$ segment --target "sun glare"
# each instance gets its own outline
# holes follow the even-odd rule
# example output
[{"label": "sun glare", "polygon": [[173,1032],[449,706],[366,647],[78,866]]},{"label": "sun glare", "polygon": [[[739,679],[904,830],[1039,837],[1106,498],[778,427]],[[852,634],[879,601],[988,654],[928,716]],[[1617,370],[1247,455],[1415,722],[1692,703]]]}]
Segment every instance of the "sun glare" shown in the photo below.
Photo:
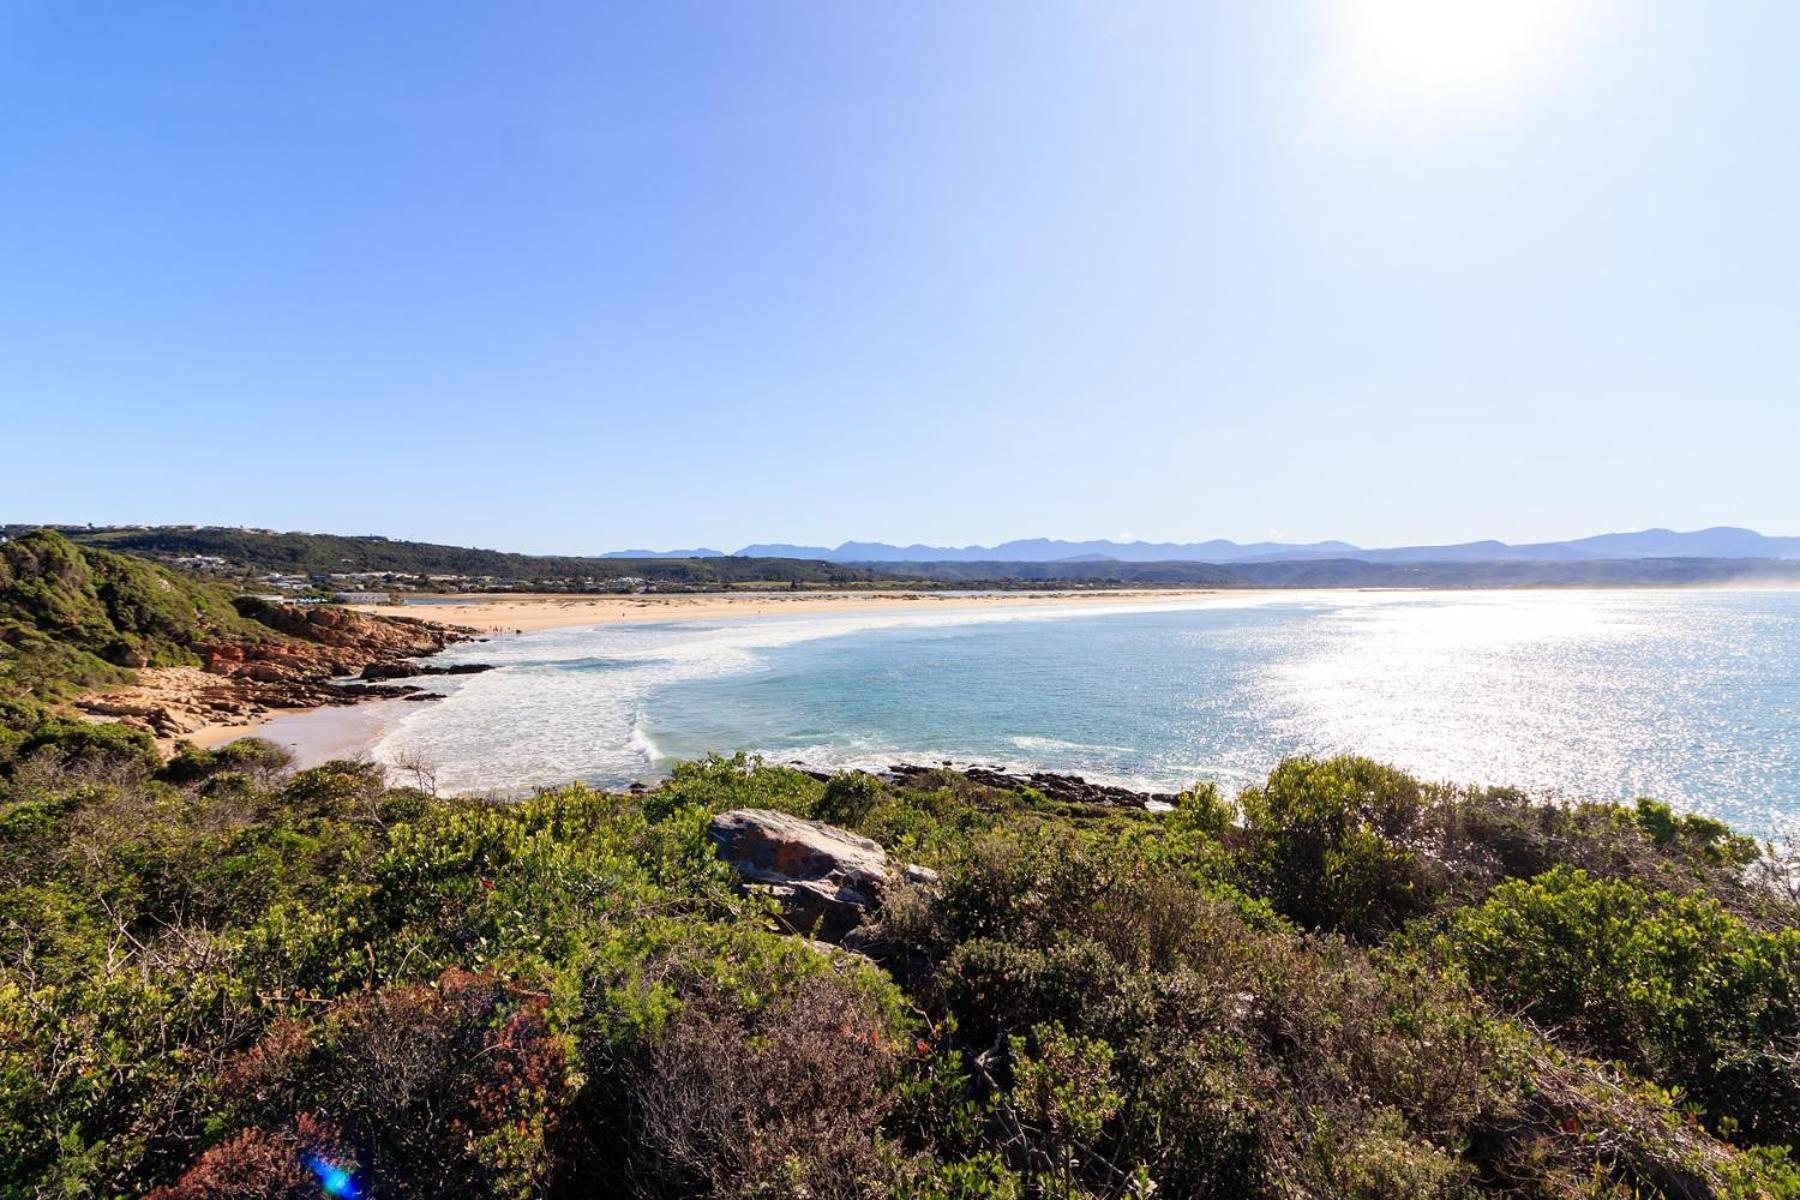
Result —
[{"label": "sun glare", "polygon": [[1341,8],[1344,43],[1359,90],[1382,99],[1434,99],[1506,90],[1540,66],[1561,46],[1584,6],[1581,0],[1350,0]]}]

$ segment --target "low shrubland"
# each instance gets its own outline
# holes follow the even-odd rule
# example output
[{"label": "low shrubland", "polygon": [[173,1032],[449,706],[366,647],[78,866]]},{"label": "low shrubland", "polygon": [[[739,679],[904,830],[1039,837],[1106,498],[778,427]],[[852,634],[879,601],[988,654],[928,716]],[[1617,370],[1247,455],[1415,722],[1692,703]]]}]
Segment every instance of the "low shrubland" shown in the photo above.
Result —
[{"label": "low shrubland", "polygon": [[[1800,1105],[1800,949],[1795,910],[1755,843],[1655,804],[1547,807],[1511,791],[1434,786],[1362,759],[1294,759],[1236,798],[1202,785],[1164,814],[1069,805],[945,772],[897,786],[868,776],[815,777],[734,758],[685,764],[659,790],[629,795],[569,785],[512,803],[436,797],[354,762],[292,772],[278,748],[251,740],[159,761],[139,743],[60,726],[45,714],[0,752],[0,1195],[308,1196],[893,1197],[897,1200],[1172,1197],[1776,1197],[1800,1194],[1790,1157]],[[766,807],[851,828],[940,873],[935,883],[889,889],[864,955],[785,933],[769,898],[740,889],[705,836],[712,813]]]}]

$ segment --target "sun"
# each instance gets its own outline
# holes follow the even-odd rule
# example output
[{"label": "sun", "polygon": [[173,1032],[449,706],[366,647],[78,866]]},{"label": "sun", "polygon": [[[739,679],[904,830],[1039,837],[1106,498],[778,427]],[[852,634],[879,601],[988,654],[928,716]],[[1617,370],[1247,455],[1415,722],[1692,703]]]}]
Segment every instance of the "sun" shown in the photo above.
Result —
[{"label": "sun", "polygon": [[1544,65],[1563,44],[1585,5],[1581,0],[1348,0],[1338,9],[1342,46],[1359,90],[1373,94],[1372,98],[1450,99],[1507,90]]}]

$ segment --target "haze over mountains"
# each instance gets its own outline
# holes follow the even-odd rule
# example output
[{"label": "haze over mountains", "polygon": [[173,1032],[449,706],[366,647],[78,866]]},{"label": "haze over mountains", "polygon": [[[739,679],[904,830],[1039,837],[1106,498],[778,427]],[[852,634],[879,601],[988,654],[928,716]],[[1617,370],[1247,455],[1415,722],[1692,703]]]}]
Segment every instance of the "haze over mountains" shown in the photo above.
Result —
[{"label": "haze over mountains", "polygon": [[[737,556],[810,559],[837,563],[1002,562],[1186,562],[1231,563],[1352,559],[1375,563],[1572,562],[1662,558],[1800,559],[1800,537],[1774,537],[1734,526],[1682,532],[1660,529],[1604,534],[1565,541],[1518,544],[1487,540],[1449,545],[1365,548],[1341,540],[1299,544],[1275,542],[1237,543],[1224,538],[1192,543],[1096,540],[1022,539],[991,546],[942,547],[917,544],[902,547],[882,542],[845,542],[835,547],[756,543],[731,553]],[[605,558],[690,558],[727,557],[726,551],[698,548],[666,551],[624,550],[600,555]]]},{"label": "haze over mountains", "polygon": [[[1800,538],[1767,538],[1743,530],[1607,535],[1570,542],[1509,546],[1496,542],[1364,550],[1341,542],[1306,545],[1209,543],[1015,542],[993,547],[899,547],[854,543],[834,549],[796,546],[746,547],[802,557],[727,555],[714,550],[668,552],[632,551],[634,558],[536,555],[363,536],[268,531],[238,527],[61,525],[55,530],[78,545],[128,554],[209,574],[273,573],[323,579],[348,573],[429,578],[438,588],[588,590],[606,580],[636,581],[664,590],[727,590],[742,586],[806,588],[902,586],[971,587],[1079,586],[1083,587],[1458,588],[1478,587],[1800,585]],[[0,524],[0,541],[28,535],[36,526]],[[918,554],[916,559],[868,556]]]}]

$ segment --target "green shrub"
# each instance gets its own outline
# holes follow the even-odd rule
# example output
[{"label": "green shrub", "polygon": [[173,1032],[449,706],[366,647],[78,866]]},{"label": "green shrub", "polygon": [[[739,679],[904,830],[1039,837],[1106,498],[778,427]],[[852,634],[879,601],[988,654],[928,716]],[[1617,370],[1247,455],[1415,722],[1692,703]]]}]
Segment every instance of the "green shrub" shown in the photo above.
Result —
[{"label": "green shrub", "polygon": [[222,772],[233,772],[254,777],[264,783],[272,782],[293,763],[293,755],[284,748],[257,736],[237,739],[211,751],[203,750],[188,741],[178,742],[169,760],[161,766],[159,777],[173,783],[190,784],[199,782]]},{"label": "green shrub", "polygon": [[1354,1135],[1342,1149],[1337,1171],[1339,1187],[1347,1200],[1448,1200],[1473,1196],[1470,1166],[1451,1154],[1414,1136],[1398,1113],[1386,1109],[1378,1113],[1370,1126]]},{"label": "green shrub", "polygon": [[[1214,789],[1194,788],[1170,814],[1076,806],[943,774],[873,788],[717,757],[684,769],[660,792],[621,795],[572,785],[509,802],[438,798],[348,762],[288,775],[280,755],[247,741],[214,751],[182,750],[161,774],[47,752],[16,761],[0,778],[0,1195],[146,1195],[162,1200],[318,1192],[295,1163],[312,1154],[347,1171],[366,1194],[980,1200],[1355,1197],[1778,1197],[1796,1194],[1796,1169],[1776,1144],[1792,1139],[1795,961],[1792,905],[1747,891],[1725,837],[1649,808],[1540,809],[1510,794],[1425,788],[1359,760],[1290,764],[1245,797],[1242,828]],[[862,956],[779,933],[770,899],[741,890],[705,834],[712,811],[737,804],[840,817],[943,873],[936,884],[890,888]],[[1505,882],[1529,862],[1594,864],[1605,872]],[[1356,866],[1310,888],[1279,875],[1309,863]]]},{"label": "green shrub", "polygon": [[1336,930],[1364,938],[1378,934],[1427,909],[1435,900],[1435,885],[1417,853],[1427,812],[1427,791],[1409,775],[1366,759],[1344,757],[1322,760],[1302,757],[1280,763],[1263,787],[1245,789],[1239,799],[1243,825],[1238,865],[1248,889],[1269,899],[1280,912],[1304,927]]},{"label": "green shrub", "polygon": [[97,723],[53,717],[38,725],[20,740],[13,755],[20,759],[44,753],[62,764],[150,772],[161,766],[161,756],[150,734],[115,723]]},{"label": "green shrub", "polygon": [[859,827],[883,796],[881,781],[866,773],[857,771],[839,773],[830,779],[812,813],[816,819],[835,825],[851,828]]},{"label": "green shrub", "polygon": [[1676,815],[1668,805],[1644,797],[1635,802],[1635,815],[1638,825],[1647,833],[1658,848],[1715,865],[1743,867],[1757,861],[1760,851],[1755,839],[1733,833],[1724,822],[1699,814]]},{"label": "green shrub", "polygon": [[788,768],[765,766],[760,758],[738,754],[728,758],[713,754],[703,759],[677,764],[665,784],[645,800],[645,811],[654,821],[684,806],[695,805],[714,811],[741,808],[764,808],[804,815],[810,813],[822,786],[802,772]]},{"label": "green shrub", "polygon": [[1800,1133],[1800,1063],[1790,1047],[1800,1043],[1800,930],[1757,932],[1709,898],[1651,893],[1628,881],[1590,878],[1586,873],[1559,867],[1535,880],[1503,883],[1483,905],[1456,914],[1448,950],[1486,992],[1582,1050],[1626,1062],[1650,1078],[1685,1089],[1721,1131],[1740,1131],[1752,1142],[1791,1144]]}]

